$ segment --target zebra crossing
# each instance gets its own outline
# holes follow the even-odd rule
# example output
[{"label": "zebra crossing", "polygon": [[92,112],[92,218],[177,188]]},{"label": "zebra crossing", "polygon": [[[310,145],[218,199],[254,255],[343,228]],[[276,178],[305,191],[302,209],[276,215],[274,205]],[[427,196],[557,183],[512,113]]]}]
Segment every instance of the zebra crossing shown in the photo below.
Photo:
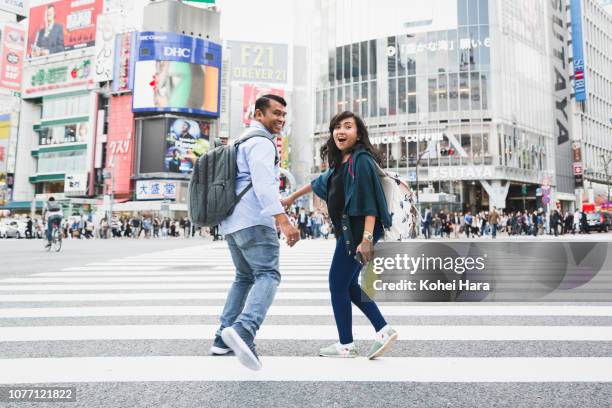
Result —
[{"label": "zebra crossing", "polygon": [[[384,315],[399,333],[400,339],[391,352],[380,360],[352,359],[325,359],[316,356],[319,348],[337,340],[327,286],[327,273],[333,249],[331,241],[303,241],[295,248],[281,248],[282,281],[275,301],[256,339],[263,364],[262,371],[253,372],[242,367],[234,357],[209,357],[208,352],[233,274],[233,266],[224,242],[120,258],[0,280],[0,384],[124,383],[128,382],[197,381],[215,382],[270,381],[333,383],[340,382],[467,382],[477,383],[506,382],[612,382],[612,304],[432,304],[386,303],[380,305]],[[359,311],[354,310],[354,337],[359,350],[366,352],[374,331]]]}]

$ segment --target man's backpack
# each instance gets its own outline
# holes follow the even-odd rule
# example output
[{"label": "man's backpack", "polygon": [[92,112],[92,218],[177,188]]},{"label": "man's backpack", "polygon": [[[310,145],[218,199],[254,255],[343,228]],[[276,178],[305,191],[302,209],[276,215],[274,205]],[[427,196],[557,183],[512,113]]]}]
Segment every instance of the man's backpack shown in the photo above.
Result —
[{"label": "man's backpack", "polygon": [[[275,153],[277,149],[276,145],[263,130],[256,128],[251,128],[234,143],[214,148],[203,155],[196,161],[188,189],[188,209],[189,217],[196,226],[210,227],[218,225],[231,214],[240,200],[252,187],[252,181],[237,195],[236,190],[237,164],[237,154],[239,145],[254,137],[263,137],[269,140],[274,145]],[[279,162],[278,154],[276,153],[275,166]]]},{"label": "man's backpack", "polygon": [[412,192],[407,184],[401,180],[398,174],[387,172],[381,168],[378,164],[375,164],[382,186],[384,192],[389,214],[391,215],[392,221],[391,227],[385,229],[383,240],[387,242],[400,241],[416,238],[418,227],[418,212],[416,208],[413,204]]}]

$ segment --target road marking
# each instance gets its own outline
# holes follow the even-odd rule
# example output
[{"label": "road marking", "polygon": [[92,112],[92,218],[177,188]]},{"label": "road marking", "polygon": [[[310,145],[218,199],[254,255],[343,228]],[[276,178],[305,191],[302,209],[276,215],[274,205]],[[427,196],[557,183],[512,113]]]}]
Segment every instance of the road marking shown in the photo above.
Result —
[{"label": "road marking", "polygon": [[[380,307],[382,314],[388,316],[604,316],[609,317],[612,313],[612,307],[600,306],[468,306],[459,307],[454,306],[391,306],[385,305]],[[61,317],[110,316],[179,316],[183,315],[210,316],[220,315],[223,305],[209,306],[120,306],[98,307],[51,307],[29,308],[8,308],[0,309],[0,318],[28,318]],[[273,306],[268,310],[268,315],[284,316],[332,316],[332,310],[330,306],[297,305],[293,306]],[[357,308],[353,306],[353,313],[359,313]]]},{"label": "road marking", "polygon": [[407,358],[384,358],[372,361],[363,358],[351,359],[330,359],[318,357],[262,357],[263,369],[256,372],[245,369],[234,357],[164,356],[146,357],[23,358],[0,360],[0,384],[46,383],[123,382],[176,381],[300,381],[415,382],[612,382],[612,358],[572,357],[537,358],[517,357],[491,358],[435,358],[429,357]]},{"label": "road marking", "polygon": [[[195,271],[192,270],[184,271],[179,270],[173,271],[164,270],[160,271],[136,271],[122,272],[112,271],[78,272],[51,272],[39,273],[32,275],[28,277],[61,277],[65,276],[76,277],[87,277],[120,276],[124,277],[135,276],[220,276],[235,275],[235,269],[223,270],[225,271],[217,270],[212,271],[203,269]],[[316,276],[321,275],[328,276],[328,270],[315,270],[309,271],[303,270],[281,269],[280,272],[282,276],[287,275],[305,275]],[[1,283],[6,281],[0,280]]]},{"label": "road marking", "polygon": [[[96,293],[74,294],[36,294],[0,295],[0,302],[47,302],[80,301],[90,302],[101,301],[148,300],[193,300],[208,299],[225,300],[227,297],[227,292],[193,292],[189,293],[185,292],[167,293],[152,292],[150,293]],[[329,300],[330,296],[329,291],[286,292],[279,290],[274,299],[287,300]]]},{"label": "road marking", "polygon": [[[29,284],[52,283],[99,283],[122,282],[138,283],[141,282],[229,282],[234,281],[235,276],[229,275],[216,276],[208,275],[206,276],[175,276],[135,277],[121,277],[117,276],[113,277],[39,277],[17,278],[10,278],[0,281],[3,283],[24,283]],[[283,278],[283,281],[308,281],[325,282],[329,279],[325,276],[295,275],[290,275]]]},{"label": "road marking", "polygon": [[[612,327],[595,326],[455,326],[402,325],[394,327],[399,334],[399,340],[409,341],[612,341]],[[102,340],[145,340],[149,339],[178,340],[211,339],[219,325],[99,325],[79,326],[58,326],[6,327],[0,328],[0,342],[35,341],[79,341]],[[257,334],[257,340],[295,340],[299,341],[318,340],[337,340],[338,334],[336,325],[263,325]],[[372,326],[357,325],[352,328],[354,340],[373,340],[375,332]]]},{"label": "road marking", "polygon": [[[93,290],[97,291],[104,290],[149,290],[198,289],[228,289],[230,285],[226,283],[190,284],[170,284],[166,283],[154,284],[138,284],[122,283],[120,284],[39,284],[25,285],[21,284],[17,285],[0,285],[0,291],[8,292],[25,291],[60,291]],[[281,282],[281,287],[287,289],[326,289],[329,287],[327,283],[303,283]]]}]

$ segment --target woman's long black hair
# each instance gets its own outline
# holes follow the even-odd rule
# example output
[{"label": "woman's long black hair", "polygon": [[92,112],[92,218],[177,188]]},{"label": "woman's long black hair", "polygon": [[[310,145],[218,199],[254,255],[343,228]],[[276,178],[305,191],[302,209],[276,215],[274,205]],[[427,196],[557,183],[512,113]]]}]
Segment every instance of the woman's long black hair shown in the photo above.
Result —
[{"label": "woman's long black hair", "polygon": [[344,111],[334,116],[331,121],[329,127],[330,136],[326,144],[321,147],[320,152],[321,159],[328,162],[329,167],[333,168],[342,163],[342,152],[338,148],[334,140],[333,134],[335,127],[345,119],[353,118],[357,127],[357,131],[358,139],[353,149],[353,150],[362,145],[373,157],[376,162],[382,166],[382,159],[380,153],[370,142],[366,125],[360,117],[351,111]]}]

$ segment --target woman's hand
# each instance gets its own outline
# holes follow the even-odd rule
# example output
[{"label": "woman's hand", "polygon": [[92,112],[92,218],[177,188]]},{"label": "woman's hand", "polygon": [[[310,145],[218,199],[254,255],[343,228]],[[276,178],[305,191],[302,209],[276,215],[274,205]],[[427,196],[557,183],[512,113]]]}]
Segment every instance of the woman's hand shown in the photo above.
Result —
[{"label": "woman's hand", "polygon": [[357,252],[361,253],[364,265],[368,263],[373,259],[374,253],[374,246],[372,242],[368,240],[364,239],[357,248],[356,251]]},{"label": "woman's hand", "polygon": [[281,200],[281,205],[286,209],[290,208],[293,204],[295,200],[293,194]]}]

